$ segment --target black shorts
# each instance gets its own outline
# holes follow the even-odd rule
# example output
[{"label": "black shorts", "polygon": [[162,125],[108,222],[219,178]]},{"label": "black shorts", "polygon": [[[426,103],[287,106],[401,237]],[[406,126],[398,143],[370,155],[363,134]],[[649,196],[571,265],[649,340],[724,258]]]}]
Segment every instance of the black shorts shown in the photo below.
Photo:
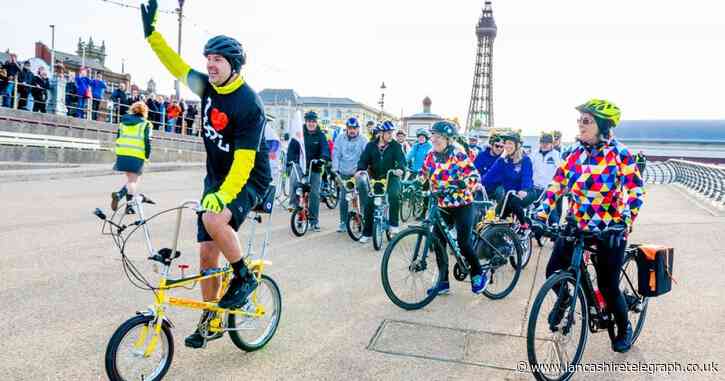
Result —
[{"label": "black shorts", "polygon": [[[235,199],[227,205],[231,212],[232,216],[228,224],[237,232],[249,213],[258,203],[263,193],[246,184],[242,189]],[[198,228],[197,235],[197,243],[213,241],[213,239],[206,230],[203,223],[202,215],[199,215],[197,221]]]}]

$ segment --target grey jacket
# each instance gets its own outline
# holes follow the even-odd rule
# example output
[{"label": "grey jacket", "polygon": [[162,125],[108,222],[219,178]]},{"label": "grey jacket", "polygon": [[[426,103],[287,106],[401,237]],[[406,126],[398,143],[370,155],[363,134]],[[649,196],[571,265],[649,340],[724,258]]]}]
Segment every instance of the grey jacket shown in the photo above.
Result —
[{"label": "grey jacket", "polygon": [[333,170],[344,176],[352,176],[357,170],[358,162],[368,141],[365,137],[360,134],[355,139],[349,139],[346,132],[340,133],[334,142],[332,165]]}]

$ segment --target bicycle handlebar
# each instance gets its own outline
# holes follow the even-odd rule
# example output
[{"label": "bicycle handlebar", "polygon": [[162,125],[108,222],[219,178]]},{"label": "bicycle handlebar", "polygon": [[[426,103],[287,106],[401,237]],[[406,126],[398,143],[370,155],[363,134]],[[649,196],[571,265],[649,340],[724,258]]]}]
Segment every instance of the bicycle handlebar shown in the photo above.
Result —
[{"label": "bicycle handlebar", "polygon": [[566,223],[562,225],[547,226],[538,220],[532,220],[532,224],[534,228],[540,230],[543,236],[554,239],[560,237],[576,239],[583,239],[592,238],[600,240],[604,240],[613,233],[617,234],[625,232],[627,226],[618,224],[610,226],[599,232],[594,232],[584,231],[578,227],[576,222],[573,216],[569,215],[566,220]]}]

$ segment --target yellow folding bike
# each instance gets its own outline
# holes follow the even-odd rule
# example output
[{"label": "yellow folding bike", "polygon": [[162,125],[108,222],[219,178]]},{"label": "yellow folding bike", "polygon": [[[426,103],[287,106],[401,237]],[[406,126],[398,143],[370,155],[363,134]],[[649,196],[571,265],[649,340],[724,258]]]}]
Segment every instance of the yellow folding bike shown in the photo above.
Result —
[{"label": "yellow folding bike", "polygon": [[[121,254],[124,271],[131,283],[137,287],[154,292],[154,303],[145,310],[139,311],[119,327],[112,336],[106,349],[105,360],[106,373],[110,380],[161,380],[169,370],[174,352],[174,344],[171,330],[174,326],[166,315],[166,306],[172,306],[210,311],[200,321],[197,328],[205,339],[204,348],[208,340],[226,332],[235,345],[245,351],[253,351],[263,348],[276,332],[281,316],[281,293],[275,281],[263,272],[272,263],[264,259],[271,237],[271,216],[275,189],[271,189],[272,196],[266,195],[263,202],[252,210],[248,218],[252,221],[244,259],[249,269],[255,276],[259,285],[253,292],[244,306],[238,309],[220,309],[216,303],[170,296],[166,292],[179,287],[192,288],[198,281],[220,277],[221,283],[220,296],[227,290],[232,277],[232,270],[229,264],[221,268],[210,269],[196,275],[185,277],[184,271],[189,265],[179,265],[181,277],[175,278],[170,275],[172,261],[181,255],[177,250],[183,210],[192,210],[197,213],[204,212],[197,201],[187,201],[176,207],[145,218],[142,203],[154,204],[147,196],[139,195],[129,202],[136,212],[137,221],[125,223],[126,213],[117,211],[109,218],[98,208],[93,213],[103,221],[103,233],[111,236]],[[139,228],[144,232],[146,246],[160,279],[155,287],[150,283],[127,256],[125,251],[128,240]],[[177,215],[172,248],[153,249],[149,225],[150,221],[160,215],[176,211]],[[254,260],[253,245],[256,225],[262,224],[262,214],[268,214],[265,236],[259,257]],[[125,212],[125,207],[117,210]]]}]

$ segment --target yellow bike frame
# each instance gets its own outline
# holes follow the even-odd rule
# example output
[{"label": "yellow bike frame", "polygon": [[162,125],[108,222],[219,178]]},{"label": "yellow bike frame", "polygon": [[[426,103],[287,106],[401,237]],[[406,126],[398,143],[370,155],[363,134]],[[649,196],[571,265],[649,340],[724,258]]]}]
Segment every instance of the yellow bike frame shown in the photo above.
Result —
[{"label": "yellow bike frame", "polygon": [[[222,332],[222,323],[220,315],[229,314],[257,318],[264,316],[266,312],[264,306],[257,303],[257,288],[253,292],[249,299],[254,306],[254,311],[239,309],[230,310],[218,307],[217,302],[209,302],[193,299],[168,296],[167,291],[172,289],[196,284],[198,281],[215,278],[221,278],[220,292],[227,289],[231,280],[232,270],[229,265],[208,273],[174,279],[168,278],[171,266],[169,260],[160,273],[161,278],[155,291],[154,304],[140,314],[154,317],[154,324],[144,326],[138,338],[134,343],[134,348],[138,351],[142,350],[147,338],[149,327],[153,328],[153,334],[144,351],[144,356],[148,358],[154,351],[159,339],[163,323],[172,325],[166,316],[165,309],[166,305],[192,309],[207,310],[217,314],[208,327],[210,332]],[[271,233],[270,229],[267,229],[260,259],[248,261],[247,266],[259,282],[266,266],[271,266],[271,262],[263,259],[269,244]],[[172,250],[171,253],[176,253],[178,245],[183,210],[188,208],[198,212],[200,206],[197,201],[187,201],[182,204],[178,210]],[[253,220],[250,237],[247,242],[247,258],[252,254],[252,243],[256,224],[261,223],[261,219],[258,214],[248,217]],[[154,255],[147,223],[142,223],[149,252]],[[138,211],[140,219],[145,222],[142,205],[134,200],[133,205]],[[271,216],[268,220],[268,225],[271,224]]]}]

